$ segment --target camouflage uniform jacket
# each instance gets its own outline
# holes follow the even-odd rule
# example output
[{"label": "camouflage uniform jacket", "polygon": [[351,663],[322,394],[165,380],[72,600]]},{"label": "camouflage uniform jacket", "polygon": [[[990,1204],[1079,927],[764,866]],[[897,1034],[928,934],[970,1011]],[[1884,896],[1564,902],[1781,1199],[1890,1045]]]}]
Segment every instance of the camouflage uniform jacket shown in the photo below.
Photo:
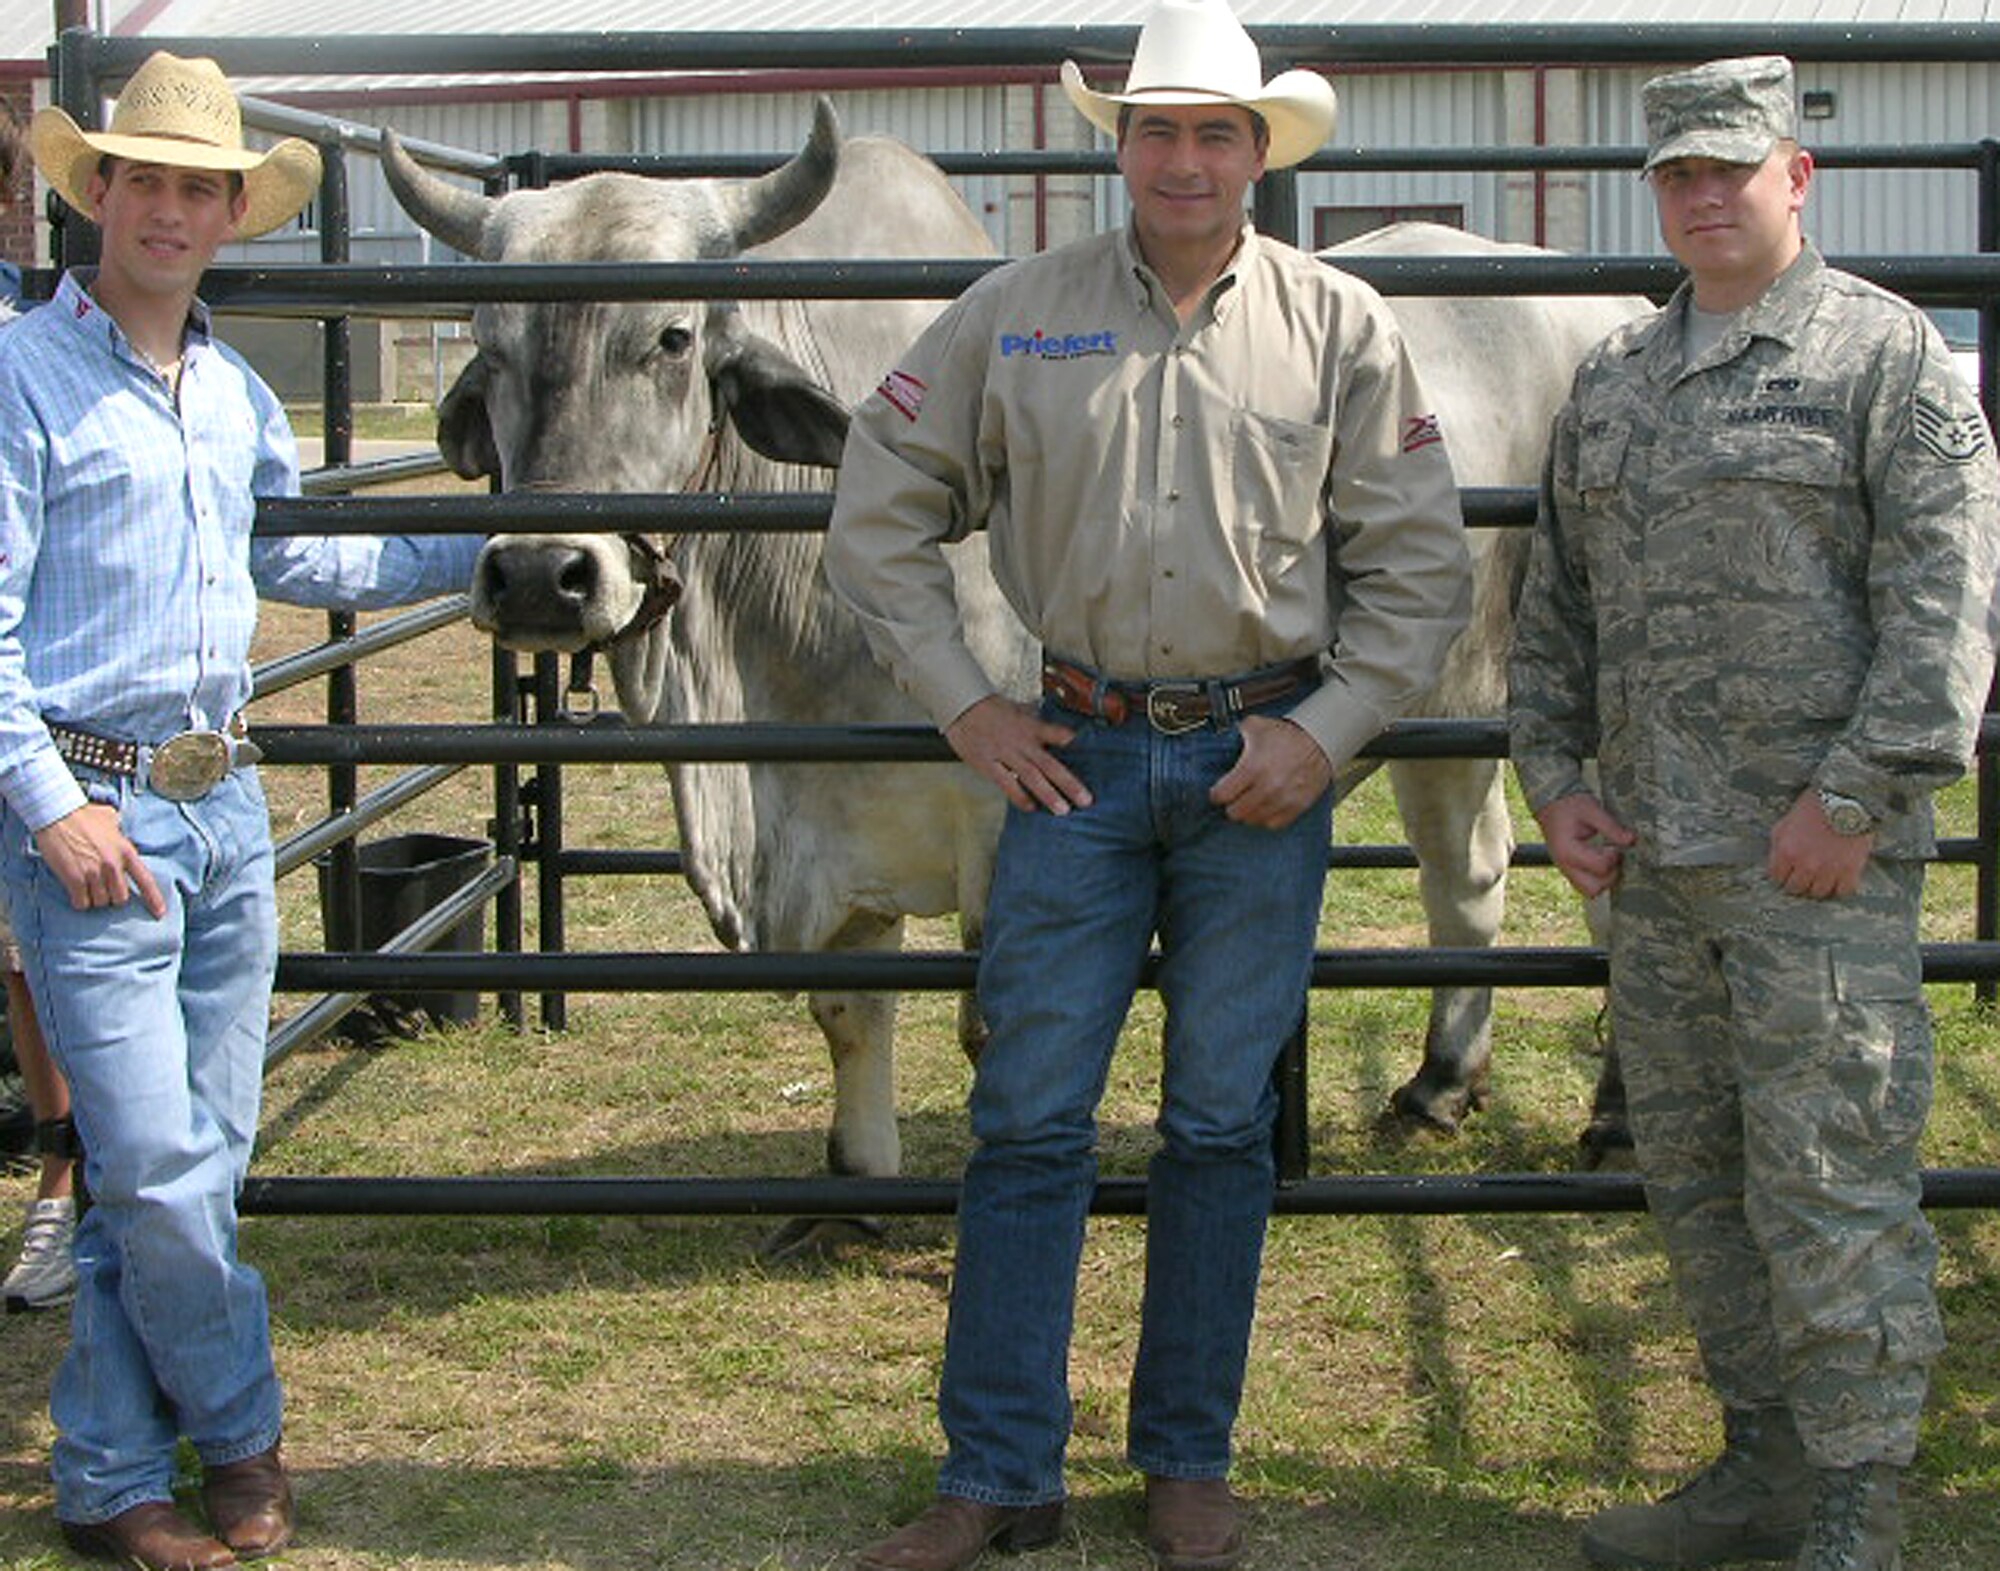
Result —
[{"label": "camouflage uniform jacket", "polygon": [[1877,817],[1879,854],[1919,858],[1934,850],[1930,794],[1965,768],[1992,672],[1992,595],[2000,540],[1999,485],[1991,435],[1935,330],[1908,302],[1827,266],[1811,246],[1697,361],[1683,363],[1688,286],[1659,314],[1615,333],[1584,362],[1555,426],[1510,670],[1511,752],[1531,807],[1584,788],[1583,760],[1597,757],[1604,805],[1639,836],[1637,855],[1679,865],[1762,862],[1771,828],[1809,784],[1860,800]]}]

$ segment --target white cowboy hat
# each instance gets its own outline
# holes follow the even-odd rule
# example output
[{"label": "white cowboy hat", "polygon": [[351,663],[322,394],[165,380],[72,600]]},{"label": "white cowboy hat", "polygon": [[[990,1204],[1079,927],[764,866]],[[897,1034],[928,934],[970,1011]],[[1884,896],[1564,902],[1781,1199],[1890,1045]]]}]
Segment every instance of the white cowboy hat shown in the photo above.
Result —
[{"label": "white cowboy hat", "polygon": [[1267,167],[1286,168],[1317,152],[1333,132],[1337,97],[1327,80],[1312,71],[1290,69],[1264,84],[1257,47],[1224,0],[1161,0],[1141,29],[1124,93],[1106,94],[1090,89],[1075,61],[1065,61],[1061,69],[1062,86],[1079,112],[1101,129],[1116,137],[1120,106],[1234,103],[1263,117],[1269,129]]},{"label": "white cowboy hat", "polygon": [[104,155],[175,167],[241,173],[247,207],[236,234],[243,239],[267,232],[295,216],[318,189],[320,156],[311,143],[289,137],[262,154],[245,149],[239,103],[214,60],[181,58],[162,51],[150,56],[132,75],[117,101],[108,132],[85,132],[60,108],[48,107],[35,114],[28,136],[35,162],[44,179],[74,208],[89,217],[88,185]]}]

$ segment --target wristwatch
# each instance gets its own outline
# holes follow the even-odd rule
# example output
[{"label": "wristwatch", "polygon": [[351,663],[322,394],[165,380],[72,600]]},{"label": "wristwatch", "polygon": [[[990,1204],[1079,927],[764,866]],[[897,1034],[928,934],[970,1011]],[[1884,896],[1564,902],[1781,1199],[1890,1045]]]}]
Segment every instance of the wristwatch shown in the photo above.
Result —
[{"label": "wristwatch", "polygon": [[1876,826],[1875,817],[1864,804],[1855,799],[1821,788],[1817,794],[1829,825],[1835,834],[1845,837],[1857,837],[1872,832]]}]

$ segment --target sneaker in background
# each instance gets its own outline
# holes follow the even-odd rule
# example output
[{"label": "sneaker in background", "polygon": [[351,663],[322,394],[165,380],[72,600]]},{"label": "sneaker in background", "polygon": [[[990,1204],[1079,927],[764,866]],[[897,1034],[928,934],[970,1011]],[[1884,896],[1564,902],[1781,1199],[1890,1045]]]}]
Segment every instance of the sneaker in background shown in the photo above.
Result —
[{"label": "sneaker in background", "polygon": [[65,1303],[74,1295],[76,1277],[73,1253],[75,1226],[75,1202],[71,1197],[37,1200],[29,1207],[19,1258],[0,1285],[0,1293],[8,1313],[49,1309]]}]

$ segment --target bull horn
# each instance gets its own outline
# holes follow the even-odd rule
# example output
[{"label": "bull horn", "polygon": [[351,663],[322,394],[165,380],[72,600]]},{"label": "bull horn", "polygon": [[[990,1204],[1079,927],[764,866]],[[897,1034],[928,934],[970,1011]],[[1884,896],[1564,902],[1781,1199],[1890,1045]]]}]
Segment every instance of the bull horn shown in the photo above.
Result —
[{"label": "bull horn", "polygon": [[839,121],[829,100],[824,95],[815,97],[813,125],[805,146],[787,163],[768,174],[729,188],[722,195],[723,217],[738,250],[747,249],[777,237],[803,222],[824,200],[837,174],[841,136]]},{"label": "bull horn", "polygon": [[393,130],[383,129],[379,159],[386,179],[402,208],[428,233],[463,254],[479,258],[484,225],[497,200],[460,187],[420,167],[403,149]]}]

